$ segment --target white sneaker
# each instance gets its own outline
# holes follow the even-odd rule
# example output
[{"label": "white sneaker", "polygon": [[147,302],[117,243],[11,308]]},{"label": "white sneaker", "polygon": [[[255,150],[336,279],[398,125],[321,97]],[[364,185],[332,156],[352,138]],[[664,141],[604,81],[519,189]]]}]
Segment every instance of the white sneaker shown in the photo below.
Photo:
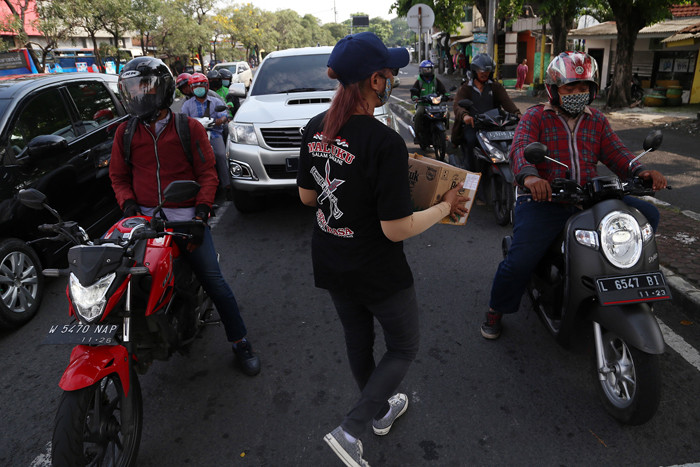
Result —
[{"label": "white sneaker", "polygon": [[388,434],[393,424],[397,418],[404,414],[408,406],[408,399],[406,394],[401,393],[397,393],[388,400],[390,407],[389,411],[381,420],[373,420],[373,430],[376,435],[382,436]]},{"label": "white sneaker", "polygon": [[345,435],[345,431],[339,426],[335,429],[324,436],[324,440],[331,448],[341,461],[348,467],[369,467],[369,463],[362,458],[363,452],[363,447],[361,442],[358,438],[354,443],[349,441]]}]

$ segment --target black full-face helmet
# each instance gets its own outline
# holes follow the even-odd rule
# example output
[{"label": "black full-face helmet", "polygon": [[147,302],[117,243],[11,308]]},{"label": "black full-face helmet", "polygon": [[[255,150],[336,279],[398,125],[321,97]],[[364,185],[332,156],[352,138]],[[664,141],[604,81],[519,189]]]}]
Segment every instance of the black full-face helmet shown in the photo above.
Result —
[{"label": "black full-face helmet", "polygon": [[161,110],[169,108],[174,101],[175,81],[168,67],[159,59],[152,57],[138,57],[129,61],[124,67],[119,77],[118,86],[126,110],[132,115],[147,123],[156,119]]},{"label": "black full-face helmet", "polygon": [[218,70],[210,70],[206,76],[209,82],[209,85],[212,90],[216,91],[221,88],[222,84],[222,79],[220,74]]},{"label": "black full-face helmet", "polygon": [[231,83],[233,78],[233,73],[229,70],[225,68],[221,68],[223,69],[218,70],[220,77],[222,81],[222,86],[228,87]]},{"label": "black full-face helmet", "polygon": [[495,64],[492,58],[488,54],[484,53],[478,53],[472,60],[470,67],[474,77],[476,78],[476,74],[479,72],[489,72],[489,78],[492,77],[492,74],[495,68]]}]

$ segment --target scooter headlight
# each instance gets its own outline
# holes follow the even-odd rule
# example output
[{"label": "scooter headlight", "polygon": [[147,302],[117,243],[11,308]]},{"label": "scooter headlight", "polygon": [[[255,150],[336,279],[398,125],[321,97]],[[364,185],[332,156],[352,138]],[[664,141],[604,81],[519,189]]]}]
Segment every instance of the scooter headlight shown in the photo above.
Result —
[{"label": "scooter headlight", "polygon": [[615,266],[619,268],[628,268],[636,264],[641,255],[642,249],[642,235],[640,227],[635,218],[629,214],[617,211],[614,211],[605,216],[602,220],[599,226],[599,231],[601,244],[601,248],[606,258]]},{"label": "scooter headlight", "polygon": [[484,136],[483,138],[483,142],[489,152],[489,156],[494,163],[504,162],[507,160],[506,155],[502,150],[493,145],[489,139]]},{"label": "scooter headlight", "polygon": [[100,279],[91,285],[87,286],[83,286],[79,281],[75,275],[71,272],[69,282],[70,294],[76,311],[82,321],[89,323],[98,319],[104,311],[107,300],[106,295],[109,288],[115,279],[117,274],[112,273]]}]

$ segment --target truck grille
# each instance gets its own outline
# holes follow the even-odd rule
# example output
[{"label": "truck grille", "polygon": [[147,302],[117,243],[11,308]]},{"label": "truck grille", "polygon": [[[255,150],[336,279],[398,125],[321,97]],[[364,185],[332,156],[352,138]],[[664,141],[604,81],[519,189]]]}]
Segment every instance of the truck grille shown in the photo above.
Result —
[{"label": "truck grille", "polygon": [[300,148],[302,138],[299,127],[290,127],[288,128],[262,128],[261,133],[267,146],[274,149],[293,148]]}]

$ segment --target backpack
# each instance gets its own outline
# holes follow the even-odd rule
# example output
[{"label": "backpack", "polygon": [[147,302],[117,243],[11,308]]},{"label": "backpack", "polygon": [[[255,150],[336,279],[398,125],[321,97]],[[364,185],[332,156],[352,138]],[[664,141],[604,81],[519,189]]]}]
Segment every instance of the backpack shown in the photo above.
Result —
[{"label": "backpack", "polygon": [[[188,118],[185,114],[173,112],[175,127],[187,159],[191,165],[193,161],[193,157],[191,149],[191,142]],[[128,122],[123,135],[123,142],[124,160],[128,166],[130,164],[131,152],[131,144],[138,120],[136,117],[131,117]]]}]

